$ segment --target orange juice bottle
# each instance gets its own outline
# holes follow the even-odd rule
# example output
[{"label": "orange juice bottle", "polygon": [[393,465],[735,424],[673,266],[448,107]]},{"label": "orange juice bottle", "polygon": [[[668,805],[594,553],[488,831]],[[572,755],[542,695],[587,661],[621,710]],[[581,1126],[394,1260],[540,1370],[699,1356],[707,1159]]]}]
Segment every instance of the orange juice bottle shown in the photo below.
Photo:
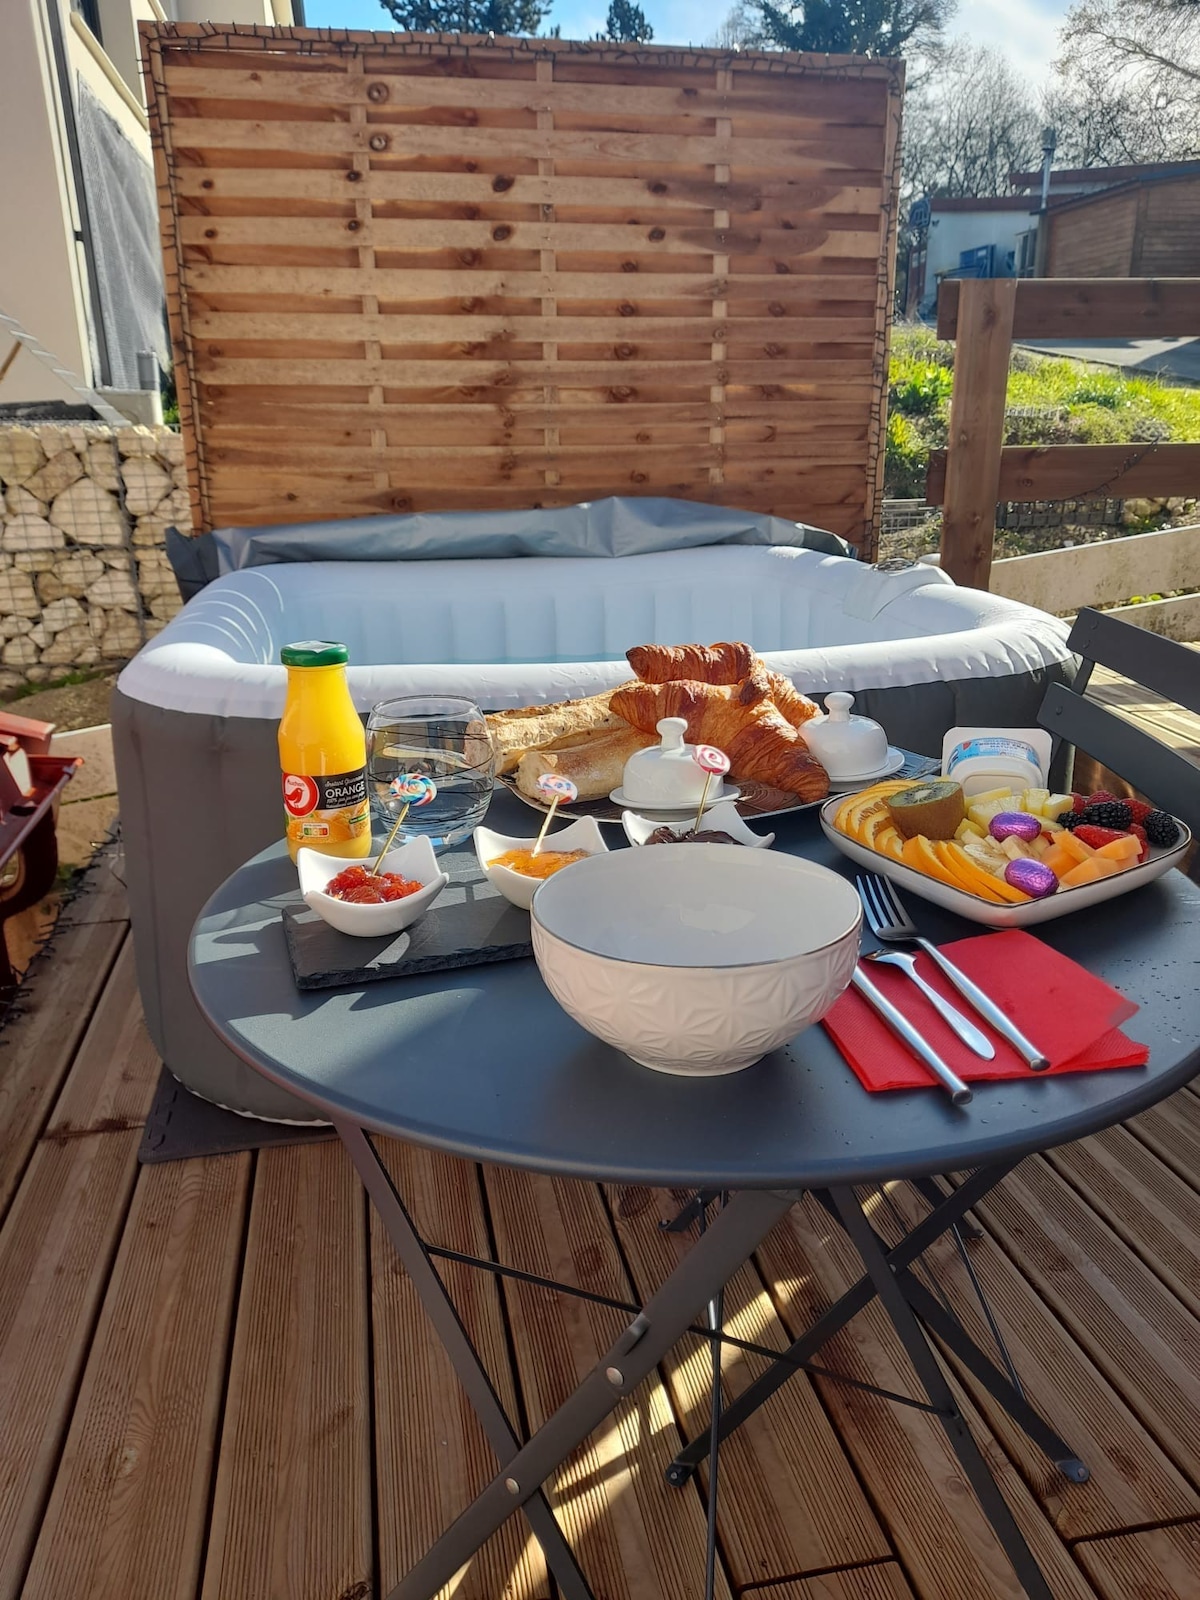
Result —
[{"label": "orange juice bottle", "polygon": [[302,845],[338,857],[361,858],[369,854],[371,841],[364,729],[350,695],[346,679],[347,648],[342,643],[307,641],[282,647],[281,658],[288,671],[287,699],[278,734],[287,843],[292,860]]}]

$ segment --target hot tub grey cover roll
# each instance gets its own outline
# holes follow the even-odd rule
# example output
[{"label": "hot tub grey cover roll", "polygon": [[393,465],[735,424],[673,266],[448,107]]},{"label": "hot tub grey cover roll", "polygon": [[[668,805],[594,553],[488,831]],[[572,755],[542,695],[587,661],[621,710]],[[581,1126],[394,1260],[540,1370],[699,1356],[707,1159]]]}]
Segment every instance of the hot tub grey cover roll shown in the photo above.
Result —
[{"label": "hot tub grey cover roll", "polygon": [[239,1063],[211,1034],[194,1008],[186,978],[186,946],[197,912],[222,879],[281,832],[276,734],[284,694],[279,644],[313,634],[352,641],[351,690],[361,712],[387,694],[472,691],[490,708],[593,692],[627,675],[621,652],[632,643],[749,637],[804,690],[854,689],[858,707],[883,722],[893,743],[927,754],[938,754],[943,731],[955,723],[1013,726],[1034,722],[1046,685],[1073,676],[1063,623],[999,597],[957,588],[935,568],[883,573],[841,557],[761,541],[758,548],[687,548],[608,559],[361,560],[252,564],[208,585],[125,670],[114,699],[113,725],[139,981],[150,1034],[168,1066],[184,1083],[209,1099],[255,1115],[308,1121],[311,1111]]},{"label": "hot tub grey cover roll", "polygon": [[263,527],[225,528],[191,539],[175,533],[167,548],[185,601],[219,574],[282,562],[502,558],[529,556],[614,558],[717,544],[786,545],[846,556],[853,554],[849,544],[829,532],[768,515],[664,497],[612,498],[567,507],[506,511],[415,513]]}]

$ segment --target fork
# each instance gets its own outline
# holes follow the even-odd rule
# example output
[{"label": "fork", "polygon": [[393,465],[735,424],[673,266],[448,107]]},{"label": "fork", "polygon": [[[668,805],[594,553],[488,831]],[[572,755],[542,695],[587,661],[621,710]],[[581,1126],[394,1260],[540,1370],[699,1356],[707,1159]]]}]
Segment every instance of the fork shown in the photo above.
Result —
[{"label": "fork", "polygon": [[1033,1072],[1045,1071],[1050,1065],[1049,1058],[1036,1047],[977,985],[954,965],[935,945],[921,936],[889,882],[877,874],[868,873],[857,875],[856,884],[871,929],[880,942],[915,944],[931,958],[958,991],[992,1027],[1013,1045]]}]

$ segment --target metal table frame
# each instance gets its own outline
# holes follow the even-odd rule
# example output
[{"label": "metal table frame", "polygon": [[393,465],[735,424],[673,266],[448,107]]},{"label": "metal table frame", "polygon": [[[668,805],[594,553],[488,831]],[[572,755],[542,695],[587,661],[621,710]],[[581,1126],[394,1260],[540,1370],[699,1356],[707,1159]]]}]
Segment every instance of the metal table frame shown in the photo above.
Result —
[{"label": "metal table frame", "polygon": [[[1030,1600],[1054,1598],[983,1457],[928,1341],[929,1333],[946,1345],[1070,1481],[1083,1483],[1089,1472],[1071,1448],[1030,1405],[1021,1391],[977,1346],[955,1315],[917,1279],[911,1268],[923,1251],[953,1227],[1015,1166],[1015,1161],[980,1168],[949,1194],[922,1184],[934,1209],[891,1248],[873,1227],[850,1185],[813,1192],[845,1229],[862,1259],[865,1272],[784,1354],[723,1333],[720,1308],[723,1289],[805,1191],[743,1190],[731,1196],[706,1226],[710,1193],[700,1195],[676,1221],[699,1219],[703,1228],[694,1246],[641,1308],[503,1265],[432,1246],[423,1238],[365,1128],[339,1119],[334,1124],[500,1462],[500,1471],[389,1594],[388,1600],[431,1600],[517,1509],[523,1509],[565,1600],[595,1600],[544,1494],[544,1484],[593,1430],[653,1371],[678,1340],[688,1333],[711,1340],[713,1352],[713,1415],[709,1428],[681,1450],[667,1471],[668,1482],[684,1485],[705,1456],[710,1462],[708,1509],[708,1593],[714,1576],[718,1445],[799,1369],[851,1381],[814,1363],[820,1349],[878,1295],[919,1377],[925,1402],[862,1384],[872,1392],[936,1414],[966,1476]],[[519,1440],[435,1265],[441,1257],[615,1307],[630,1314],[630,1321],[568,1400],[526,1441]],[[765,1355],[773,1364],[725,1410],[720,1405],[719,1353],[722,1342]]]}]

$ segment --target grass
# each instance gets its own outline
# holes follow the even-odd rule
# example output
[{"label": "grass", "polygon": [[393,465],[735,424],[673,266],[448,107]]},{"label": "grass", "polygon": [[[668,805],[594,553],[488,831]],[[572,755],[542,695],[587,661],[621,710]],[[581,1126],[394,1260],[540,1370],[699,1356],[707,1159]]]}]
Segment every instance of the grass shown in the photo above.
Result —
[{"label": "grass", "polygon": [[49,690],[82,685],[109,674],[114,669],[110,666],[105,668],[80,669],[66,674],[59,678],[43,682],[25,684],[8,691],[4,701],[6,705]]},{"label": "grass", "polygon": [[[1005,442],[1011,444],[1044,444],[1200,441],[1200,391],[1167,384],[1153,377],[1121,374],[1086,363],[1014,349],[1008,382]],[[902,325],[893,330],[885,482],[885,494],[897,498],[922,498],[929,451],[946,446],[954,344],[938,340],[932,328]]]}]

